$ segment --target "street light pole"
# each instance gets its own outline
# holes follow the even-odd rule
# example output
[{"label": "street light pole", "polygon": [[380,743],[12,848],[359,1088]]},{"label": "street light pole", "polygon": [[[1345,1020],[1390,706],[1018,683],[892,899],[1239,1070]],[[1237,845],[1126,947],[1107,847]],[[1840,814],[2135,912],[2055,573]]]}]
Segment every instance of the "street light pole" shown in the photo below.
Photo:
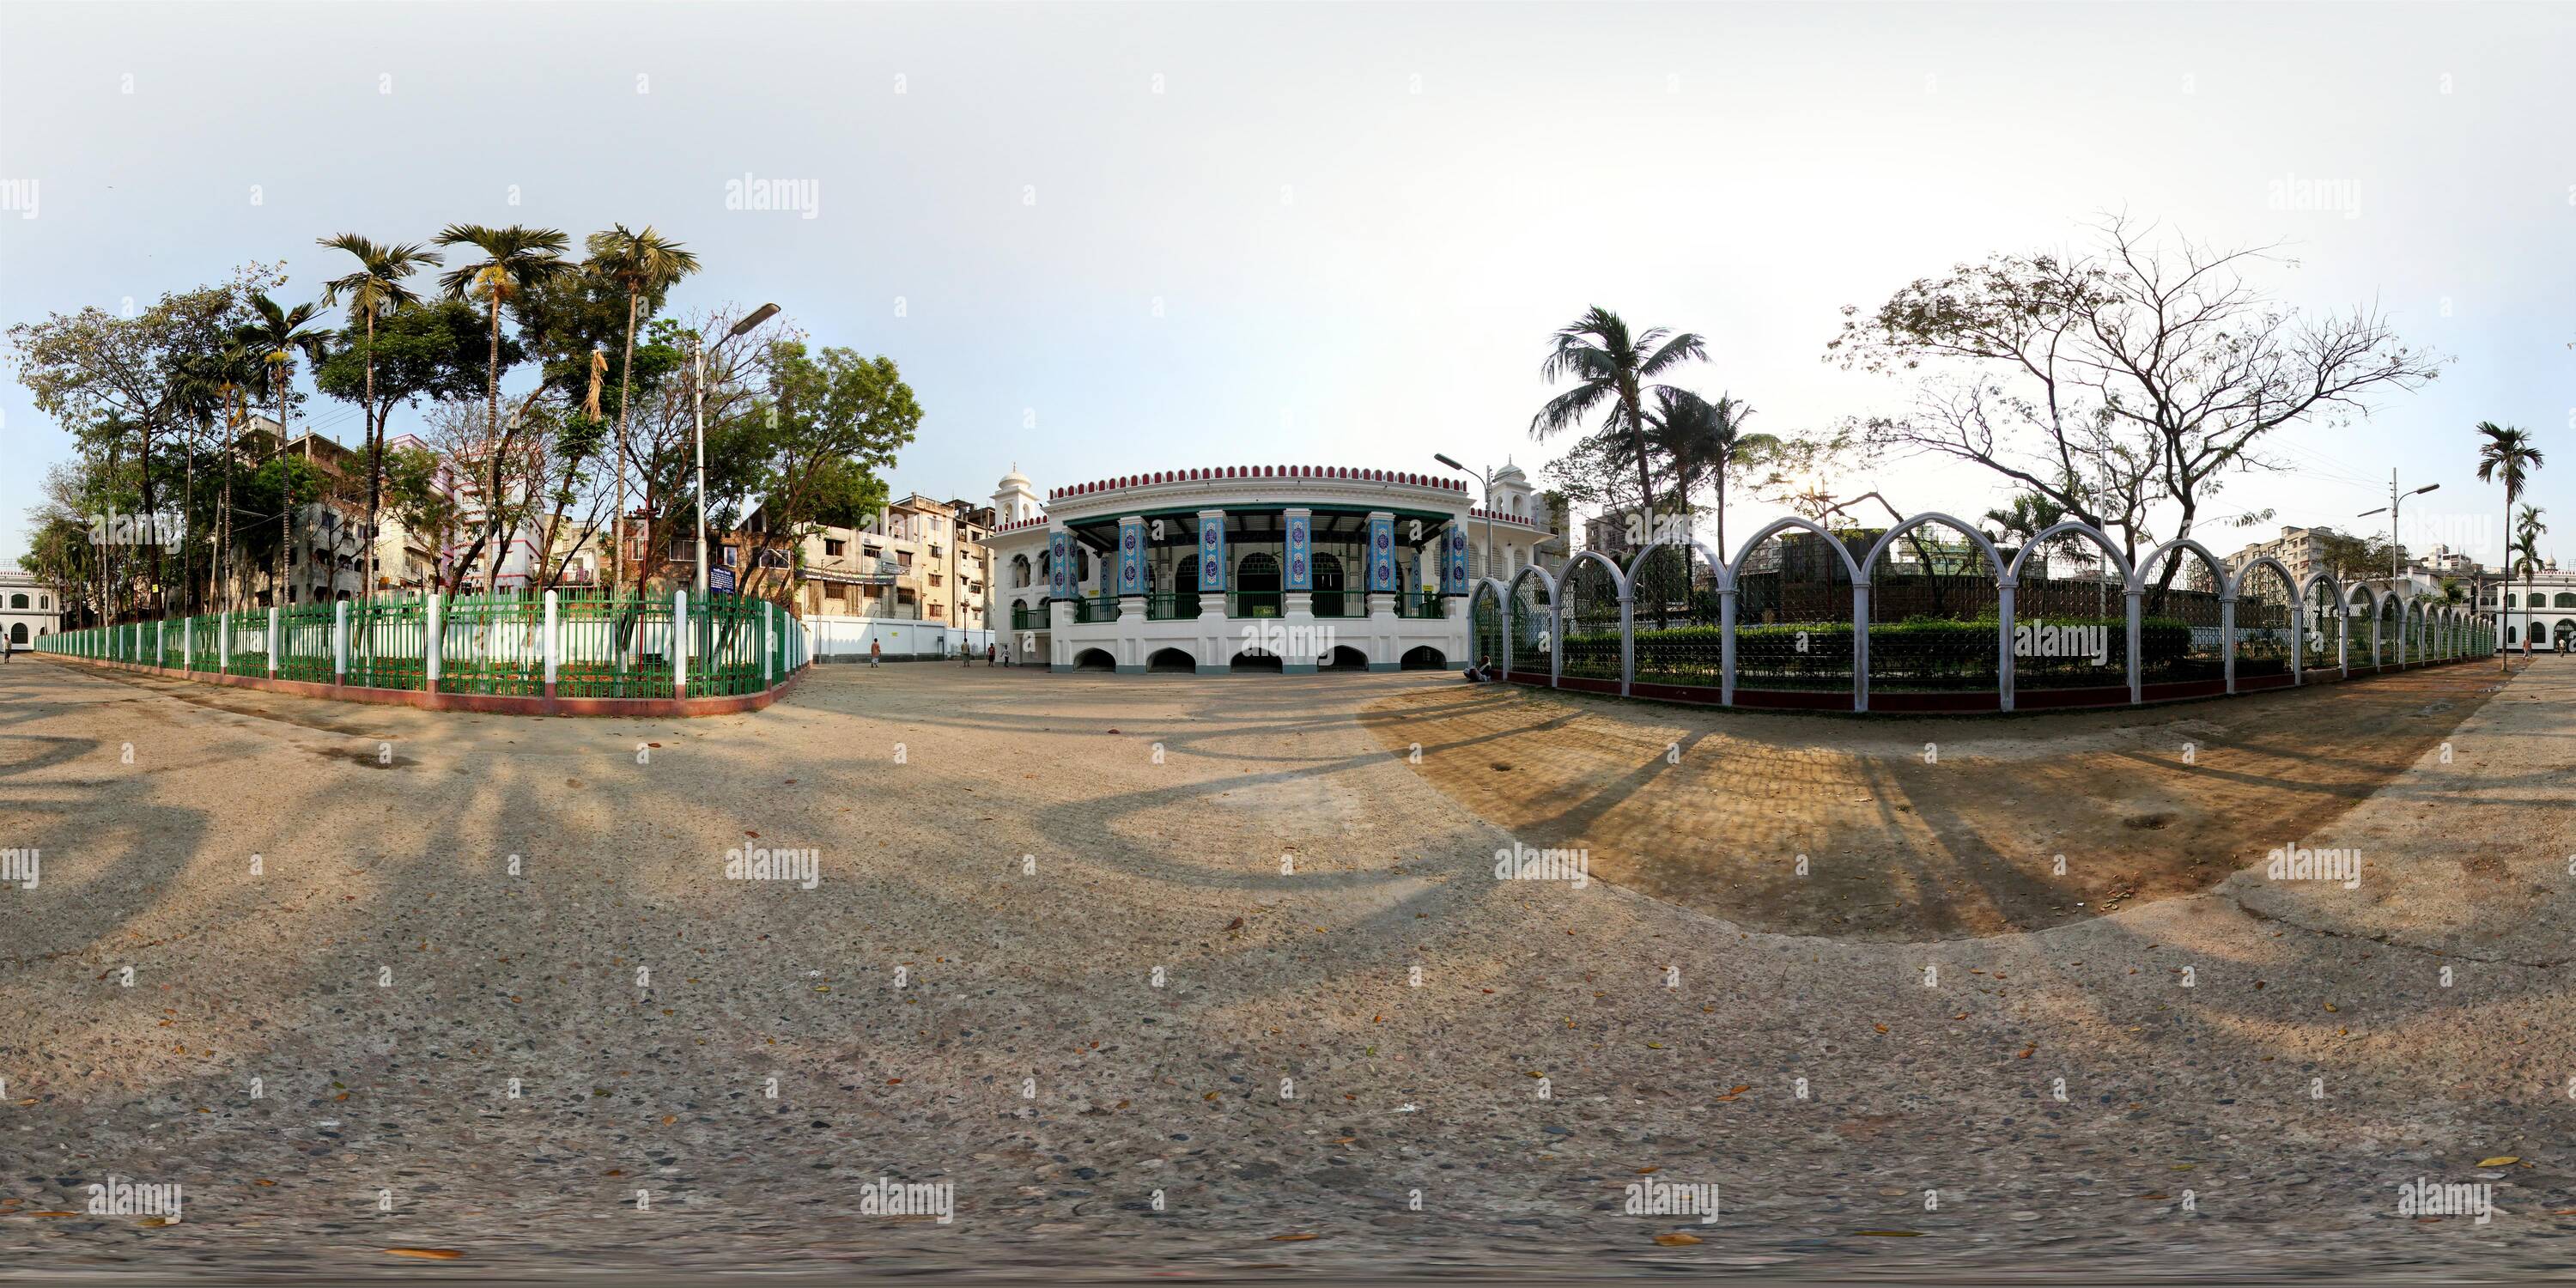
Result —
[{"label": "street light pole", "polygon": [[2367,517],[2385,511],[2391,514],[2391,555],[2392,565],[2391,588],[2393,593],[2396,582],[2403,576],[2403,558],[2399,540],[2399,509],[2404,499],[2438,490],[2438,482],[2400,494],[2396,470],[2392,468],[2391,474],[2390,505],[2359,513],[2356,517]]}]

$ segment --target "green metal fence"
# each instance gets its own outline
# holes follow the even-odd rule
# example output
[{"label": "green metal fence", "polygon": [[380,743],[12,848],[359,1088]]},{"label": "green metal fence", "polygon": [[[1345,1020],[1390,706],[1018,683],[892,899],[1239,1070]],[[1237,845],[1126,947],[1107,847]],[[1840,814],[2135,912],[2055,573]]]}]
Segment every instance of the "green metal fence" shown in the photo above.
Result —
[{"label": "green metal fence", "polygon": [[559,592],[555,595],[400,596],[272,610],[259,608],[57,633],[36,642],[37,651],[192,671],[410,690],[434,687],[444,692],[530,696],[544,694],[550,662],[559,697],[671,698],[685,680],[686,697],[752,695],[784,681],[810,662],[804,625],[770,602],[735,598]]}]

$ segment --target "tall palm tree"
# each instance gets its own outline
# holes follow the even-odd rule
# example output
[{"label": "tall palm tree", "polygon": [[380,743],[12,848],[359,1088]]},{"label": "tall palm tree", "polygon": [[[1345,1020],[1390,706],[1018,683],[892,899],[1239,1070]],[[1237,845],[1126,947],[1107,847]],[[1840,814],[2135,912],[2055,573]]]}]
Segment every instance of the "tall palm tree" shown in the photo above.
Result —
[{"label": "tall palm tree", "polygon": [[[2531,473],[2543,465],[2542,453],[2534,446],[2531,433],[2517,427],[2503,427],[2483,420],[2473,428],[2483,439],[2479,446],[2478,480],[2482,482],[2502,482],[2506,495],[2506,579],[2510,579],[2513,554],[2511,531],[2514,507]],[[2502,666],[2509,671],[2509,651],[2499,649]],[[2525,641],[2527,646],[2528,620],[2526,616]]]},{"label": "tall palm tree", "polygon": [[[317,369],[327,355],[329,331],[308,325],[320,310],[315,304],[299,304],[289,311],[262,292],[250,300],[256,317],[242,328],[240,335],[260,361],[255,375],[262,390],[276,400],[280,460],[289,437],[287,428],[296,354],[301,353]],[[285,606],[285,582],[294,503],[291,472],[281,463],[281,509],[278,516],[279,543],[272,583],[272,600],[276,606]]]},{"label": "tall palm tree", "polygon": [[[479,297],[487,303],[490,317],[490,345],[487,376],[487,450],[494,452],[495,472],[507,446],[498,409],[500,323],[503,305],[532,288],[573,270],[574,265],[561,257],[570,243],[562,231],[515,225],[504,228],[459,224],[448,226],[434,240],[440,246],[473,246],[486,258],[450,269],[439,278],[442,291],[450,299],[464,300]],[[494,549],[487,590],[496,592],[506,541],[500,530],[505,498],[495,495],[484,498]]]},{"label": "tall palm tree", "polygon": [[1716,495],[1717,547],[1722,556],[1725,550],[1725,512],[1730,470],[1759,460],[1780,447],[1780,440],[1773,435],[1744,432],[1743,424],[1755,412],[1751,405],[1724,394],[1712,402],[1682,389],[1658,389],[1656,410],[1651,415],[1650,447],[1669,460],[1674,477],[1674,490],[1685,514],[1689,514],[1691,495],[1704,485],[1713,486]]},{"label": "tall palm tree", "polygon": [[648,295],[658,298],[683,277],[699,269],[698,259],[679,244],[665,239],[650,225],[635,233],[618,223],[610,230],[591,234],[586,240],[590,268],[625,286],[629,299],[629,316],[619,382],[619,411],[614,522],[612,530],[611,594],[622,588],[625,526],[625,487],[631,384],[631,367],[640,301]]},{"label": "tall palm tree", "polygon": [[1644,401],[1667,387],[1654,381],[1687,361],[1708,359],[1702,338],[1693,333],[1674,334],[1663,328],[1650,328],[1634,336],[1622,318],[1596,305],[1556,333],[1553,349],[1541,366],[1541,378],[1551,383],[1570,378],[1579,383],[1548,401],[1532,420],[1531,435],[1538,441],[1581,423],[1595,411],[1606,408],[1604,431],[1627,433],[1636,462],[1640,484],[1639,505],[1651,517],[1654,498],[1648,416]]},{"label": "tall palm tree", "polygon": [[368,536],[363,563],[363,597],[371,600],[376,586],[376,538],[381,500],[383,434],[373,395],[376,364],[373,347],[377,319],[399,307],[416,303],[419,297],[403,281],[422,268],[439,266],[440,258],[421,244],[379,244],[352,232],[318,241],[324,247],[345,251],[358,260],[358,270],[326,283],[322,303],[331,307],[347,294],[351,320],[363,326],[367,347],[362,410],[365,420],[368,479],[366,508]]},{"label": "tall palm tree", "polygon": [[2526,612],[2525,647],[2526,656],[2531,651],[2532,583],[2541,566],[2539,542],[2548,529],[2542,521],[2545,508],[2525,504],[2519,507],[2516,519],[2517,545],[2525,575],[2525,593],[2524,600]]}]

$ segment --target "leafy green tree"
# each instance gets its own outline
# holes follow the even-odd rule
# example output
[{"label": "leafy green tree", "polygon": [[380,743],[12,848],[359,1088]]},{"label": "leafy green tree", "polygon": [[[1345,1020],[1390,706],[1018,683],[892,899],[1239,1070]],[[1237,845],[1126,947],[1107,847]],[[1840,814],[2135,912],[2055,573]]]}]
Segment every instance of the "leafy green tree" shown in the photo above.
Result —
[{"label": "leafy green tree", "polygon": [[322,303],[331,307],[347,295],[352,336],[362,374],[357,400],[362,408],[367,465],[366,512],[369,535],[364,554],[362,596],[372,600],[376,585],[374,537],[381,500],[383,436],[382,408],[375,395],[376,331],[379,320],[401,308],[418,303],[418,295],[404,283],[414,272],[439,265],[440,259],[421,244],[379,244],[353,232],[319,240],[319,245],[348,253],[360,263],[357,270],[326,283]]},{"label": "leafy green tree", "polygon": [[622,587],[624,558],[625,484],[630,439],[628,409],[639,310],[650,300],[650,311],[658,312],[670,287],[701,266],[694,254],[663,237],[650,224],[636,233],[619,224],[586,239],[592,271],[624,288],[627,303],[624,352],[619,367],[618,423],[615,438],[617,477],[612,525],[611,591]]},{"label": "leafy green tree", "polygon": [[[278,451],[283,454],[290,436],[288,427],[296,356],[301,353],[317,368],[328,355],[329,330],[308,325],[319,311],[315,304],[301,304],[287,310],[263,292],[251,297],[253,319],[240,329],[239,336],[261,360],[254,373],[259,387],[277,403]],[[286,573],[293,507],[298,503],[296,474],[281,471],[274,570],[271,583],[272,604],[286,603]]]},{"label": "leafy green tree", "polygon": [[[472,305],[460,301],[436,300],[400,304],[362,329],[354,326],[343,332],[336,347],[317,372],[316,385],[328,396],[367,405],[375,436],[369,462],[369,528],[380,526],[385,428],[396,405],[416,406],[423,400],[467,399],[484,391],[487,341],[485,320]],[[499,356],[505,368],[525,360],[517,340],[504,336]],[[375,540],[368,541],[364,578],[371,596],[378,580],[375,564]]]},{"label": "leafy green tree", "polygon": [[851,349],[827,347],[810,355],[801,343],[783,341],[771,345],[771,402],[775,415],[745,417],[740,441],[727,445],[740,458],[742,489],[732,495],[752,494],[762,497],[759,531],[750,534],[750,566],[741,571],[741,593],[747,596],[783,595],[789,577],[772,578],[761,555],[797,544],[820,521],[870,513],[883,503],[885,488],[877,472],[892,465],[898,449],[913,440],[923,412],[892,358],[864,358]]},{"label": "leafy green tree", "polygon": [[[444,229],[434,241],[445,247],[473,246],[485,258],[453,268],[439,278],[442,290],[449,299],[481,298],[489,309],[489,347],[487,387],[490,450],[495,461],[508,452],[515,430],[504,426],[499,412],[498,385],[501,369],[501,311],[533,287],[574,269],[562,256],[569,242],[562,231],[515,225],[504,227],[456,224]],[[497,532],[486,533],[493,548],[493,566],[487,586],[497,587],[502,545]],[[496,525],[503,508],[497,495],[488,509]]]},{"label": "leafy green tree", "polygon": [[[2531,474],[2543,465],[2543,457],[2529,432],[2519,428],[2499,426],[2492,422],[2481,422],[2473,428],[2480,435],[2478,477],[2480,482],[2502,482],[2506,496],[2507,560],[2506,577],[2510,579],[2512,558],[2515,552],[2510,541],[2514,508]],[[2524,637],[2527,648],[2529,619],[2527,610]]]}]

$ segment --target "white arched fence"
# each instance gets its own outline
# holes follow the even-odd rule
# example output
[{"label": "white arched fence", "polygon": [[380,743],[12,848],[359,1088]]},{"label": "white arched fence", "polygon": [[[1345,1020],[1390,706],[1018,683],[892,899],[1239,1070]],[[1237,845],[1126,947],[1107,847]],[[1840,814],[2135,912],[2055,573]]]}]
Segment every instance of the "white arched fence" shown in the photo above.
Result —
[{"label": "white arched fence", "polygon": [[[2044,624],[2042,615],[2022,616],[2016,594],[2033,584],[2093,588],[2106,601],[2115,590],[2121,602],[2123,684],[2050,688],[2036,705],[2050,707],[2128,705],[2278,687],[2494,654],[2495,631],[2466,608],[2424,599],[2407,588],[2343,583],[2322,570],[2302,580],[2276,559],[2263,557],[2232,573],[2214,553],[2188,537],[2165,542],[2132,564],[2103,533],[2081,522],[2062,522],[2036,534],[2008,559],[1982,532],[1950,515],[1925,512],[1879,533],[1864,559],[1821,526],[1803,518],[1780,518],[1750,536],[1728,561],[1694,538],[1669,536],[1639,549],[1624,567],[1596,551],[1579,552],[1558,574],[1530,564],[1503,580],[1480,578],[1469,588],[1470,655],[1492,657],[1512,681],[1554,687],[1735,705],[1871,710],[1872,593],[1882,559],[1918,527],[1940,524],[1967,538],[1951,549],[1980,557],[1994,594],[1995,665],[1993,686],[1894,693],[1905,710],[2014,710],[2022,704],[2016,690],[2017,628]],[[1835,554],[1826,564],[1849,581],[1849,707],[1825,689],[1766,689],[1750,702],[1739,688],[1739,605],[1757,553],[1776,537],[1801,532]],[[1663,634],[1663,627],[1641,621],[1639,584],[1659,552],[1688,568],[1694,555],[1707,569],[1704,584],[1696,570],[1684,577],[1686,598],[1714,594],[1718,650],[1713,683],[1640,679],[1639,643]],[[2216,636],[2217,675],[2149,683],[2146,600],[2157,593],[2213,596],[2218,618],[2214,628],[2158,623],[2164,644]],[[2027,562],[2059,538],[2082,538],[2097,552],[2108,576],[2036,581]],[[1569,618],[1605,617],[1604,581],[1617,607],[1616,674],[1567,675],[1567,654],[1579,639],[1587,650],[1581,670],[1608,671],[1597,633],[1568,635]],[[2168,560],[2200,559],[2215,592],[2160,588],[2155,571]],[[2239,679],[2239,658],[2249,639],[2286,669]],[[2240,605],[2256,606],[2253,624],[2240,627]],[[1668,593],[1656,597],[1659,616],[1670,614]],[[2247,601],[2248,583],[2258,583],[2265,594]]]}]

